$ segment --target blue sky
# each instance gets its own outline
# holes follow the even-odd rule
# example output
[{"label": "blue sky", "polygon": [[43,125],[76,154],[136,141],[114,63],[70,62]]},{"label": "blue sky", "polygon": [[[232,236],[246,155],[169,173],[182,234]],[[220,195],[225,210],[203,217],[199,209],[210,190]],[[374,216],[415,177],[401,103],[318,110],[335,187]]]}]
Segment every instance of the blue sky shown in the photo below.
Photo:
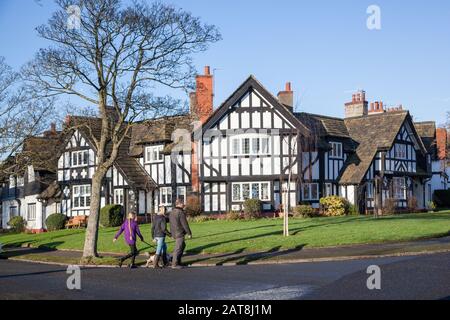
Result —
[{"label": "blue sky", "polygon": [[[416,120],[433,120],[444,123],[446,111],[450,111],[450,1],[445,0],[415,1],[398,0],[394,1],[375,0],[309,1],[287,0],[283,1],[255,0],[170,0],[169,2],[190,11],[204,21],[218,26],[223,36],[223,41],[213,45],[209,51],[194,57],[200,73],[205,65],[210,65],[215,72],[215,106],[219,105],[250,74],[254,74],[274,95],[283,88],[286,81],[291,81],[294,89],[298,110],[342,117],[344,110],[343,104],[350,100],[352,91],[365,88],[369,101],[382,100],[388,105],[402,104],[411,111]],[[41,6],[33,0],[0,0],[0,52],[14,68],[18,68],[33,56],[34,52],[45,44],[36,34],[34,28],[47,20],[54,8],[52,0],[40,0]],[[381,30],[372,31],[366,28],[367,7],[374,4],[381,8]],[[172,92],[174,96],[183,97],[180,92]]]}]

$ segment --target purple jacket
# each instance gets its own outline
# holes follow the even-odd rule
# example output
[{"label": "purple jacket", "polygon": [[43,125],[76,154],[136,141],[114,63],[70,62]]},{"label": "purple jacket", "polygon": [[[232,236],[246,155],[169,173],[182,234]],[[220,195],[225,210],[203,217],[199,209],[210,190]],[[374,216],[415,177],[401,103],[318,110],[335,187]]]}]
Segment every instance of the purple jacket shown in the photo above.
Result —
[{"label": "purple jacket", "polygon": [[117,239],[124,231],[124,234],[125,240],[128,245],[134,245],[136,242],[136,235],[138,235],[142,242],[144,239],[141,233],[137,222],[133,220],[127,219],[126,220],[122,225],[120,229],[117,233],[114,238]]}]

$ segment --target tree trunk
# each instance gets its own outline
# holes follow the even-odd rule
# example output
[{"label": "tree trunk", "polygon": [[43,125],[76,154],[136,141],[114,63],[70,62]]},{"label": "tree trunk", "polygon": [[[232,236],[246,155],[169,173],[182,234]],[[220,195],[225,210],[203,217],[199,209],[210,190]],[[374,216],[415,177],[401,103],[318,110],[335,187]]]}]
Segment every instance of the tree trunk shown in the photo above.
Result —
[{"label": "tree trunk", "polygon": [[101,188],[102,183],[104,175],[104,172],[97,170],[92,179],[91,200],[90,209],[90,213],[86,232],[85,239],[83,254],[83,259],[95,257],[98,257],[97,246],[98,232],[100,212]]}]

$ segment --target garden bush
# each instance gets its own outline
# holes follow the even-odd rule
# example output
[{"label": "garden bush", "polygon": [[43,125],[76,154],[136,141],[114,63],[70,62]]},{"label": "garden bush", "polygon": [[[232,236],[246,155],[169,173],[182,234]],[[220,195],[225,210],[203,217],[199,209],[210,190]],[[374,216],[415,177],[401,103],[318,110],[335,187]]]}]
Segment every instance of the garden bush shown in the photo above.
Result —
[{"label": "garden bush", "polygon": [[213,220],[213,217],[206,215],[200,215],[198,216],[193,216],[195,217],[189,216],[188,217],[188,221],[191,222],[196,223],[200,223],[209,221]]},{"label": "garden bush", "polygon": [[383,207],[383,214],[386,215],[393,214],[397,213],[397,205],[396,200],[392,198],[389,198],[385,200]]},{"label": "garden bush", "polygon": [[262,204],[260,200],[258,199],[246,199],[243,205],[244,209],[244,219],[248,219],[247,220],[259,218],[261,217],[261,212]]},{"label": "garden bush", "polygon": [[320,199],[320,203],[322,207],[323,211],[323,215],[328,216],[341,216],[345,215],[349,213],[350,205],[350,203],[345,199],[341,197],[335,196],[328,196],[330,197],[325,197]]},{"label": "garden bush", "polygon": [[22,232],[24,231],[26,226],[26,222],[23,217],[19,216],[14,216],[16,217],[12,217],[7,224],[9,226],[10,226],[12,231],[15,232]]},{"label": "garden bush", "polygon": [[186,200],[186,208],[185,206],[186,215],[192,217],[198,216],[202,214],[201,205],[199,197],[192,195],[190,196],[188,196]]},{"label": "garden bush", "polygon": [[409,212],[411,212],[412,213],[417,211],[418,207],[418,202],[416,197],[413,196],[408,198],[407,205]]},{"label": "garden bush", "polygon": [[351,204],[349,204],[348,211],[348,213],[346,214],[354,216],[360,215],[360,212],[359,212],[357,207],[355,205]]},{"label": "garden bush", "polygon": [[228,212],[225,216],[225,220],[233,221],[242,219],[242,214],[238,211],[230,211],[232,212]]},{"label": "garden bush", "polygon": [[53,231],[65,229],[64,228],[67,221],[67,216],[61,213],[54,213],[47,217],[46,221],[45,221],[47,228],[48,231]]},{"label": "garden bush", "polygon": [[100,212],[100,225],[103,227],[115,227],[120,226],[123,222],[124,219],[123,214],[123,208],[121,205],[111,204],[112,205],[107,205],[102,208]]},{"label": "garden bush", "polygon": [[311,205],[299,205],[293,208],[293,216],[295,217],[304,218],[313,217],[317,214],[316,213],[314,209]]}]

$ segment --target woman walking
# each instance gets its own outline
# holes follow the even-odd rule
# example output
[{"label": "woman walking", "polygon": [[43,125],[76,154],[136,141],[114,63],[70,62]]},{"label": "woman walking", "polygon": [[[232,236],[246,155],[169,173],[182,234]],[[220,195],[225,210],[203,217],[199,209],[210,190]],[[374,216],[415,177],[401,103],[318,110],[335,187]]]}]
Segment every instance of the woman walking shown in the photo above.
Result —
[{"label": "woman walking", "polygon": [[134,212],[130,212],[126,220],[122,225],[120,229],[115,236],[112,242],[116,242],[119,236],[124,232],[125,241],[130,249],[130,253],[119,260],[119,266],[121,267],[124,261],[131,258],[131,264],[128,266],[131,268],[136,268],[135,259],[138,253],[136,246],[136,242],[137,236],[143,241],[145,241],[140,231],[138,224],[136,220],[136,215]]},{"label": "woman walking", "polygon": [[168,262],[167,259],[167,246],[165,241],[165,237],[170,234],[167,229],[166,207],[160,206],[157,214],[154,218],[152,224],[152,235],[153,241],[157,243],[157,247],[156,252],[153,263],[153,268],[159,268],[159,261],[162,256],[163,265],[166,266]]}]

